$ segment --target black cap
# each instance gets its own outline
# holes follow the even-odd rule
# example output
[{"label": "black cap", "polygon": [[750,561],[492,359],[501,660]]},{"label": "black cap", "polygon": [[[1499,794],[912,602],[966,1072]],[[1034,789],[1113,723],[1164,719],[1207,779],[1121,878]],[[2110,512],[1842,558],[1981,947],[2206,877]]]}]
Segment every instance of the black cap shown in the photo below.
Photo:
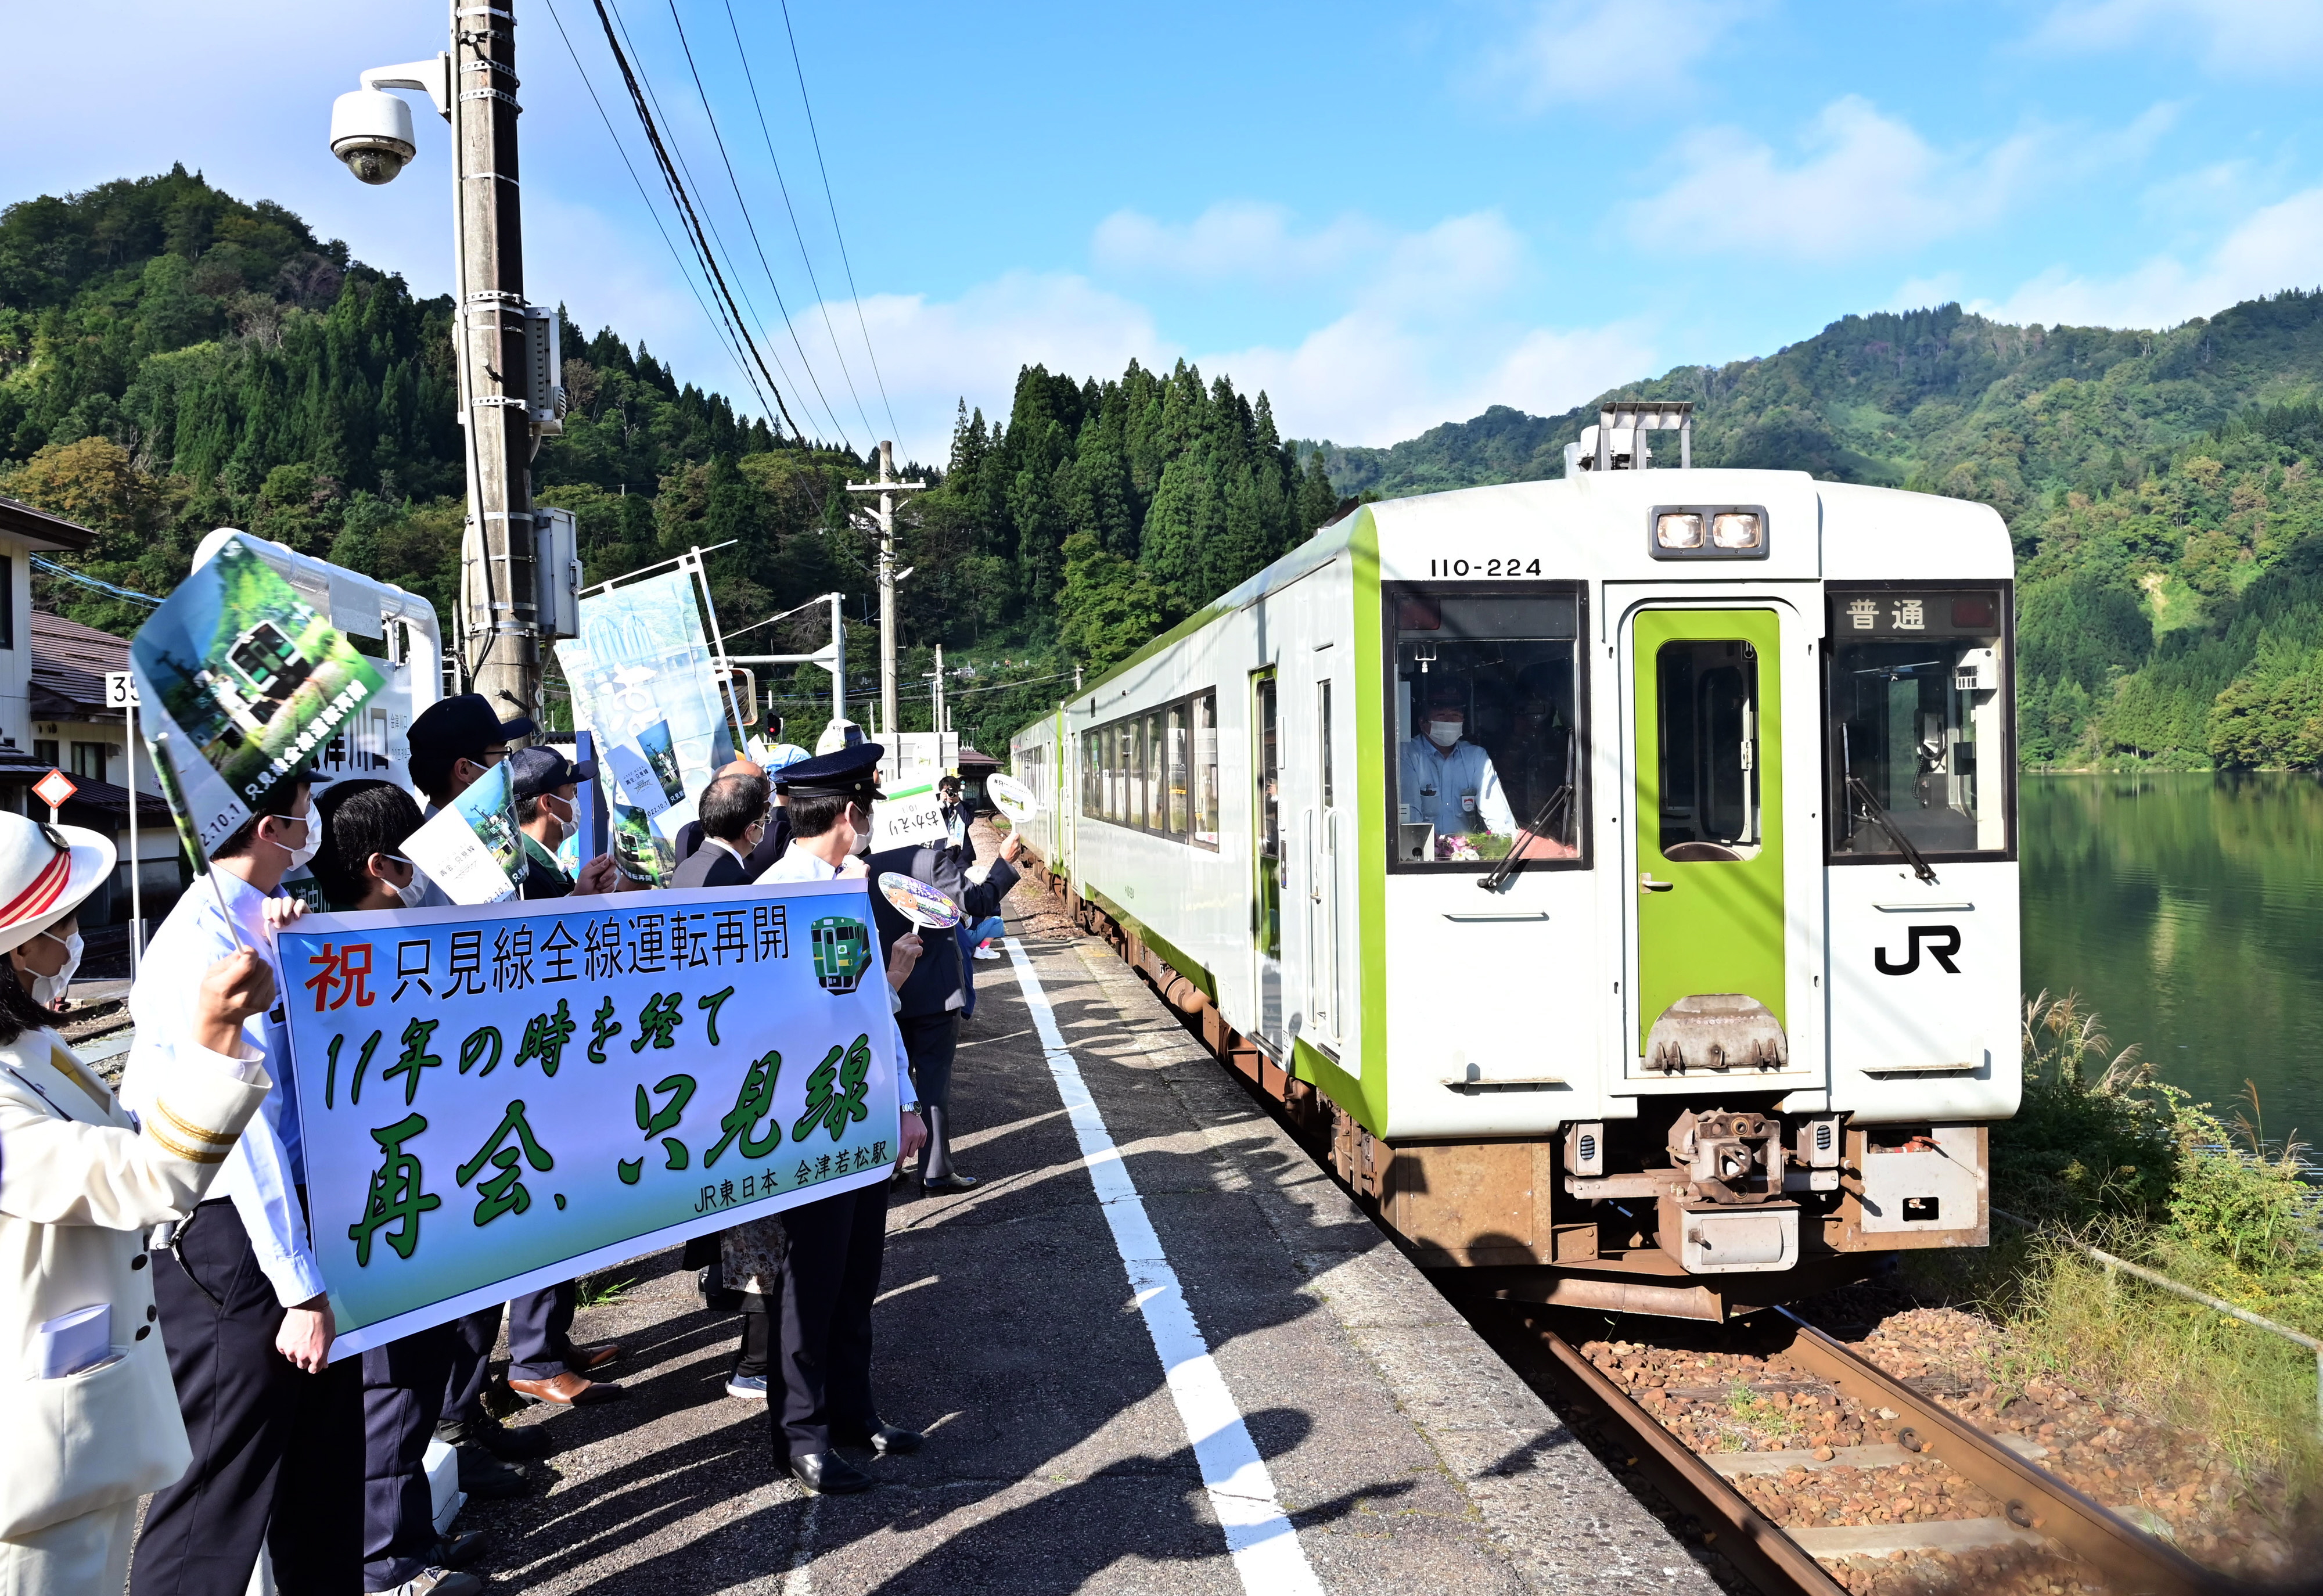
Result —
[{"label": "black cap", "polygon": [[559,748],[541,745],[518,749],[510,758],[513,795],[519,801],[532,799],[568,784],[596,779],[595,762],[574,763]]},{"label": "black cap", "polygon": [[415,718],[409,731],[409,744],[415,760],[432,755],[446,759],[471,757],[493,745],[533,734],[536,722],[523,716],[504,722],[482,693],[467,693],[438,701]]},{"label": "black cap", "polygon": [[876,770],[886,751],[881,744],[864,742],[790,765],[773,775],[776,789],[794,798],[831,796],[879,800],[886,796],[876,788]]}]

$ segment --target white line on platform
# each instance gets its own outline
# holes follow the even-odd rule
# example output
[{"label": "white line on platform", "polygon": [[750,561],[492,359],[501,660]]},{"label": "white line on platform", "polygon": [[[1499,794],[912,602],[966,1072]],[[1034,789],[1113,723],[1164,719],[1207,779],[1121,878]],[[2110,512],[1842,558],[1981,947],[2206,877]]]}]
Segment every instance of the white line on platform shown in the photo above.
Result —
[{"label": "white line on platform", "polygon": [[1163,1371],[1244,1589],[1253,1596],[1321,1596],[1321,1587],[1276,1496],[1274,1484],[1185,1298],[1134,1183],[1059,1028],[1055,1015],[1021,941],[1012,936],[1006,941],[1052,1076],[1077,1135],[1081,1152]]}]

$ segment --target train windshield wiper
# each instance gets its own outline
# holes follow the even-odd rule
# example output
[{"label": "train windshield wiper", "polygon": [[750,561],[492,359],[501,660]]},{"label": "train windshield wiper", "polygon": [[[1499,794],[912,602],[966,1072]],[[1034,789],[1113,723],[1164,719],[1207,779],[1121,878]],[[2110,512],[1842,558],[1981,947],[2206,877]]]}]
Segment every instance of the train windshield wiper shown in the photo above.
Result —
[{"label": "train windshield wiper", "polygon": [[[1529,824],[1519,834],[1551,840],[1562,840],[1551,837],[1548,829],[1556,813],[1569,805],[1575,790],[1569,781],[1554,791]],[[1498,861],[1492,871],[1478,880],[1477,885],[1488,892],[1495,892],[1508,880],[1520,858],[1520,842],[1512,840],[1510,851]]]},{"label": "train windshield wiper", "polygon": [[1888,837],[1921,881],[1932,885],[1938,884],[1936,873],[1893,820],[1865,783],[1850,773],[1845,777],[1848,793],[1863,806],[1866,813]]}]

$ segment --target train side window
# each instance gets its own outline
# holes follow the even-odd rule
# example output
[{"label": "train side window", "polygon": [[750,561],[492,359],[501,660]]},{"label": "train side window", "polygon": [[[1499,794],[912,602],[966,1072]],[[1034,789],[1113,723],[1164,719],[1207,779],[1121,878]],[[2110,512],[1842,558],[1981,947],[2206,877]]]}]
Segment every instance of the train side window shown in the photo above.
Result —
[{"label": "train side window", "polygon": [[1218,740],[1215,693],[1206,693],[1196,697],[1191,703],[1193,721],[1192,842],[1197,846],[1215,850],[1218,848],[1219,799]]},{"label": "train side window", "polygon": [[1163,765],[1167,806],[1166,830],[1172,838],[1183,841],[1189,833],[1188,812],[1189,808],[1186,708],[1173,705],[1165,714]]},{"label": "train side window", "polygon": [[1924,856],[2004,854],[2011,848],[2012,693],[2006,591],[2000,587],[1913,587],[1830,592],[1826,747],[1832,858],[1840,862],[1900,858],[1898,834]]},{"label": "train side window", "polygon": [[1733,861],[1752,856],[1759,842],[1758,670],[1753,646],[1739,640],[1716,639],[1666,642],[1657,654],[1659,783],[1659,849],[1672,862]]},{"label": "train side window", "polygon": [[1542,583],[1514,589],[1395,584],[1385,596],[1391,661],[1388,709],[1394,758],[1391,864],[1395,868],[1482,869],[1511,854],[1540,862],[1581,861],[1580,790],[1584,757],[1578,642],[1581,594],[1572,587]]}]

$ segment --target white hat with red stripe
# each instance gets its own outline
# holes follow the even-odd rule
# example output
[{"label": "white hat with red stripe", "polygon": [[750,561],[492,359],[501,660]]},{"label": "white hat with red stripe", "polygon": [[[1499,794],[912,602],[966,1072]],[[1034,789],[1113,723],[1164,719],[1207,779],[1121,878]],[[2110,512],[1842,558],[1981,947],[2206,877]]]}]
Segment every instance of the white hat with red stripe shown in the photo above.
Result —
[{"label": "white hat with red stripe", "polygon": [[100,833],[78,827],[47,824],[12,812],[0,812],[0,952],[14,949],[71,913],[112,874],[117,858],[114,842]]}]

